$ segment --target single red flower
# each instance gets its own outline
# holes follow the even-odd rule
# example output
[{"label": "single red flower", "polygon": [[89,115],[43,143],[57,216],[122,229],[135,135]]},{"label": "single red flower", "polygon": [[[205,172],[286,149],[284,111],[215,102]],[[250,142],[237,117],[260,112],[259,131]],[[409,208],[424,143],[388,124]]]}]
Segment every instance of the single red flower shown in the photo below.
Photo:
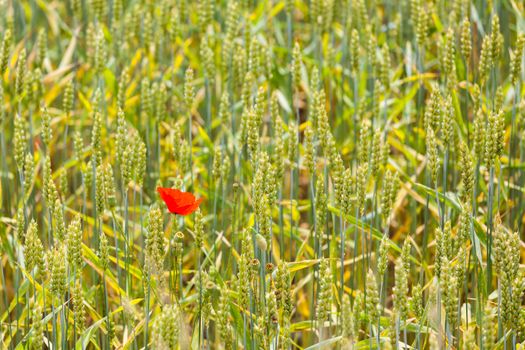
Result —
[{"label": "single red flower", "polygon": [[177,189],[158,187],[157,190],[168,209],[171,213],[181,215],[187,215],[193,213],[199,206],[203,199],[202,198],[196,199],[192,193],[186,192],[181,191]]}]

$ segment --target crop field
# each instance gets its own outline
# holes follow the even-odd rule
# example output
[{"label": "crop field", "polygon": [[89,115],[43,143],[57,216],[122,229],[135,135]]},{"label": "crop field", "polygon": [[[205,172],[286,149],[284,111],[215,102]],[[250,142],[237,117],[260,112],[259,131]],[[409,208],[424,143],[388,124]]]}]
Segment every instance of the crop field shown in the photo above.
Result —
[{"label": "crop field", "polygon": [[525,105],[524,91],[525,1],[511,0],[0,0],[0,349],[303,350],[426,349],[506,350],[525,349]]}]

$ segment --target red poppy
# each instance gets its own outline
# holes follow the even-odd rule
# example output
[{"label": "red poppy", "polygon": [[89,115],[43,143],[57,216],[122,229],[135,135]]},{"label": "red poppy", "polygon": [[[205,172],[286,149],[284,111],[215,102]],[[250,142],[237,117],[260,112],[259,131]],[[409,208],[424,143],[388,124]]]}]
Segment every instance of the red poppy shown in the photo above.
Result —
[{"label": "red poppy", "polygon": [[199,206],[203,199],[202,198],[196,199],[192,193],[186,192],[181,191],[177,189],[167,188],[158,187],[157,190],[163,200],[167,206],[169,211],[174,214],[183,215],[187,215],[193,213]]}]

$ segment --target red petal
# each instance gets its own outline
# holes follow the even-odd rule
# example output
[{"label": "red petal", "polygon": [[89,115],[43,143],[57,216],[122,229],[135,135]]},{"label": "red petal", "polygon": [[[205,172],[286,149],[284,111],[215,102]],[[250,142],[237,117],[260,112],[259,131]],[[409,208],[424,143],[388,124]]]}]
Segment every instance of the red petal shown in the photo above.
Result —
[{"label": "red petal", "polygon": [[187,215],[194,212],[198,207],[202,201],[202,198],[196,200],[194,195],[188,192],[184,192],[177,189],[166,188],[158,187],[157,190],[163,200],[167,206],[169,211],[172,213],[180,215]]},{"label": "red petal", "polygon": [[180,207],[179,200],[181,193],[181,191],[175,189],[167,188],[162,188],[160,187],[156,189],[167,206],[169,211],[173,213],[175,213],[178,209]]},{"label": "red petal", "polygon": [[177,213],[177,214],[182,215],[187,215],[192,213],[197,210],[199,206],[203,199],[201,198],[199,198],[192,203],[186,206],[178,208]]},{"label": "red petal", "polygon": [[195,198],[193,194],[186,192],[181,192],[181,197],[179,198],[179,202],[178,202],[181,207],[185,207],[185,206],[193,204],[195,202]]}]

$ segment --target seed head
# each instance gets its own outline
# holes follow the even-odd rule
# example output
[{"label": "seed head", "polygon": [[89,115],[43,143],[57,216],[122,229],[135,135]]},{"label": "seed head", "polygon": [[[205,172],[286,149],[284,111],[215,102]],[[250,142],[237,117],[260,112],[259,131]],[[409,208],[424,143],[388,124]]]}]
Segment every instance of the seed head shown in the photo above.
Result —
[{"label": "seed head", "polygon": [[103,272],[104,271],[108,270],[109,264],[109,247],[107,238],[105,234],[106,233],[101,233],[100,236],[98,255]]},{"label": "seed head", "polygon": [[380,277],[384,276],[385,271],[386,272],[388,265],[388,252],[389,246],[388,241],[388,237],[384,236],[381,241],[379,249],[378,262],[377,264],[378,268],[378,273]]},{"label": "seed head", "polygon": [[302,57],[301,50],[300,46],[298,42],[295,42],[295,43],[292,56],[292,60],[290,70],[292,77],[293,87],[294,91],[298,91],[300,87],[301,81],[301,73]]},{"label": "seed head", "polygon": [[474,181],[474,171],[472,157],[467,145],[461,142],[460,147],[460,158],[461,180],[463,185],[462,198],[464,202],[469,202],[471,198],[473,189]]},{"label": "seed head", "polygon": [[521,77],[521,71],[523,55],[523,51],[525,44],[525,34],[520,34],[517,39],[516,43],[516,47],[513,54],[511,61],[510,68],[510,78],[513,85],[516,85],[518,81]]},{"label": "seed head", "polygon": [[474,117],[474,134],[473,151],[474,155],[478,161],[483,160],[485,155],[485,146],[486,132],[483,112],[480,107]]},{"label": "seed head", "polygon": [[50,269],[51,273],[50,289],[54,296],[59,299],[63,296],[66,290],[66,262],[65,257],[66,257],[64,245],[60,245],[56,246],[53,250],[51,257]]},{"label": "seed head", "polygon": [[400,319],[404,321],[407,319],[408,311],[408,274],[405,267],[405,263],[401,257],[397,262],[396,260],[395,271],[395,287],[393,288],[394,298],[394,308]]},{"label": "seed head", "polygon": [[392,209],[393,204],[397,195],[398,181],[398,177],[397,173],[392,173],[389,169],[385,173],[383,183],[383,188],[381,194],[381,211],[386,223],[388,222]]},{"label": "seed head", "polygon": [[47,156],[44,163],[43,172],[43,188],[42,190],[45,201],[51,213],[53,213],[55,209],[55,205],[58,198],[58,192],[54,181],[52,178],[51,162],[49,156]]},{"label": "seed head", "polygon": [[364,214],[366,194],[366,186],[367,182],[366,182],[368,171],[368,163],[364,163],[359,166],[357,170],[356,183],[356,194],[357,198],[356,201],[356,205],[359,210],[361,214]]},{"label": "seed head", "polygon": [[25,119],[21,115],[17,113],[14,119],[14,155],[15,161],[19,171],[23,170],[24,163],[27,146],[28,140],[27,123]]},{"label": "seed head", "polygon": [[492,167],[502,154],[504,146],[504,142],[505,124],[503,111],[499,110],[501,111],[495,112],[491,112],[488,118],[487,130],[491,130],[490,134],[487,134],[485,138],[485,159],[487,167],[488,168]]},{"label": "seed head", "polygon": [[32,219],[28,227],[25,237],[25,244],[24,248],[26,264],[26,269],[28,272],[32,272],[36,266],[41,274],[44,272],[44,255],[43,257],[44,249],[38,233],[38,227],[36,221]]},{"label": "seed head", "polygon": [[49,147],[52,136],[51,123],[51,117],[46,107],[43,107],[41,111],[42,119],[41,125],[42,131],[42,139],[48,148]]},{"label": "seed head", "polygon": [[479,73],[480,79],[486,81],[488,78],[488,74],[494,63],[492,53],[492,46],[493,44],[490,36],[483,37],[481,52],[479,60]]},{"label": "seed head", "polygon": [[470,22],[467,17],[463,19],[461,26],[461,32],[460,41],[461,53],[467,63],[468,64],[472,49],[471,26]]},{"label": "seed head", "polygon": [[288,150],[288,158],[292,169],[295,165],[297,160],[297,156],[298,152],[297,153],[299,138],[299,131],[298,126],[295,122],[291,121],[289,127]]},{"label": "seed head", "polygon": [[444,106],[442,116],[442,124],[441,126],[443,139],[443,143],[448,149],[452,143],[453,144],[454,137],[455,125],[456,120],[454,107],[452,103],[452,98],[448,94],[444,100]]},{"label": "seed head", "polygon": [[377,283],[376,278],[372,271],[369,270],[366,277],[366,301],[365,306],[366,312],[370,321],[370,323],[374,324],[377,322],[379,315],[379,295]]},{"label": "seed head", "polygon": [[67,253],[68,261],[70,268],[75,271],[79,271],[81,267],[82,263],[82,230],[80,217],[78,214],[74,219],[69,225],[67,229]]},{"label": "seed head", "polygon": [[76,329],[79,333],[82,333],[85,327],[86,314],[84,304],[84,300],[82,286],[80,281],[76,281],[74,287],[72,294],[73,313],[74,321]]},{"label": "seed head", "polygon": [[445,76],[449,76],[453,72],[453,68],[455,55],[455,40],[453,28],[449,28],[446,33],[444,39],[442,50],[442,63],[444,74]]},{"label": "seed head", "polygon": [[195,96],[194,85],[193,87],[194,81],[194,75],[193,71],[194,70],[189,67],[186,71],[185,75],[184,86],[184,99],[186,106],[187,110],[191,113],[192,108],[194,103]]},{"label": "seed head", "polygon": [[24,166],[24,192],[27,198],[30,194],[30,192],[32,184],[34,180],[35,174],[35,166],[34,159],[31,153],[28,152],[25,157]]},{"label": "seed head", "polygon": [[351,67],[354,74],[358,73],[359,67],[359,57],[360,57],[359,53],[360,49],[359,40],[359,34],[357,30],[353,28],[350,38],[349,48],[350,56],[350,67]]},{"label": "seed head", "polygon": [[11,30],[7,29],[4,33],[2,44],[0,48],[0,75],[3,75],[6,71],[8,66],[9,60],[10,50],[12,39],[12,35]]},{"label": "seed head", "polygon": [[328,321],[331,313],[332,301],[332,288],[331,275],[330,268],[328,260],[323,258],[320,263],[319,272],[320,277],[319,284],[318,301],[316,315],[317,313],[317,320],[322,327],[325,321]]},{"label": "seed head", "polygon": [[45,30],[40,30],[38,34],[36,44],[37,48],[36,49],[36,57],[35,62],[36,66],[41,68],[47,55],[47,39]]},{"label": "seed head", "polygon": [[424,315],[423,293],[420,283],[417,284],[412,287],[412,296],[410,304],[411,308],[415,315],[417,320],[420,322],[422,322]]},{"label": "seed head", "polygon": [[228,130],[230,121],[230,105],[229,96],[228,92],[224,91],[221,96],[221,98],[219,110],[219,118],[223,127],[224,130]]},{"label": "seed head", "polygon": [[[118,84],[117,105],[119,109],[119,111],[124,111],[125,109],[126,97],[126,91],[128,82],[130,78],[129,75],[127,67],[126,66],[121,73]],[[117,0],[115,1],[119,1],[121,0]]]},{"label": "seed head", "polygon": [[323,241],[325,225],[326,221],[327,201],[327,197],[324,184],[325,179],[320,173],[317,177],[317,180],[315,190],[315,210],[316,208],[315,217],[316,218],[315,225],[315,234],[319,240],[319,245],[322,249],[323,245]]},{"label": "seed head", "polygon": [[215,77],[215,72],[214,53],[206,37],[201,40],[200,49],[200,53],[203,64],[204,71],[204,75],[209,81],[213,81]]},{"label": "seed head", "polygon": [[492,16],[490,42],[491,40],[491,60],[492,64],[496,66],[499,59],[503,52],[503,37],[500,31],[500,23],[498,15],[495,14]]},{"label": "seed head", "polygon": [[17,98],[20,100],[22,99],[23,95],[26,91],[26,76],[28,72],[26,62],[26,50],[22,49],[19,54],[19,55],[16,67],[16,74],[15,89]]},{"label": "seed head", "polygon": [[195,238],[195,244],[199,252],[202,248],[204,243],[205,236],[204,225],[204,220],[203,215],[200,209],[198,209],[195,213],[195,222],[194,226]]},{"label": "seed head", "polygon": [[145,263],[148,273],[152,275],[158,275],[162,273],[165,250],[165,243],[162,214],[161,210],[155,205],[150,210],[148,214],[147,233],[145,244]]},{"label": "seed head", "polygon": [[382,47],[381,54],[381,60],[379,68],[379,79],[381,83],[381,85],[385,87],[387,91],[390,87],[390,79],[391,63],[390,54],[388,46],[389,45],[385,43]]},{"label": "seed head", "polygon": [[437,184],[439,169],[438,147],[434,132],[430,127],[427,131],[426,141],[427,153],[427,160],[429,168],[429,171],[431,175],[432,181],[435,184]]},{"label": "seed head", "polygon": [[160,313],[153,322],[152,327],[152,342],[157,349],[173,349],[177,348],[180,342],[181,330],[183,326],[183,318],[179,308],[175,303],[170,305],[165,305]]},{"label": "seed head", "polygon": [[56,198],[53,210],[53,226],[54,230],[53,233],[56,239],[60,242],[64,242],[66,230],[62,203],[61,203],[60,199]]}]

